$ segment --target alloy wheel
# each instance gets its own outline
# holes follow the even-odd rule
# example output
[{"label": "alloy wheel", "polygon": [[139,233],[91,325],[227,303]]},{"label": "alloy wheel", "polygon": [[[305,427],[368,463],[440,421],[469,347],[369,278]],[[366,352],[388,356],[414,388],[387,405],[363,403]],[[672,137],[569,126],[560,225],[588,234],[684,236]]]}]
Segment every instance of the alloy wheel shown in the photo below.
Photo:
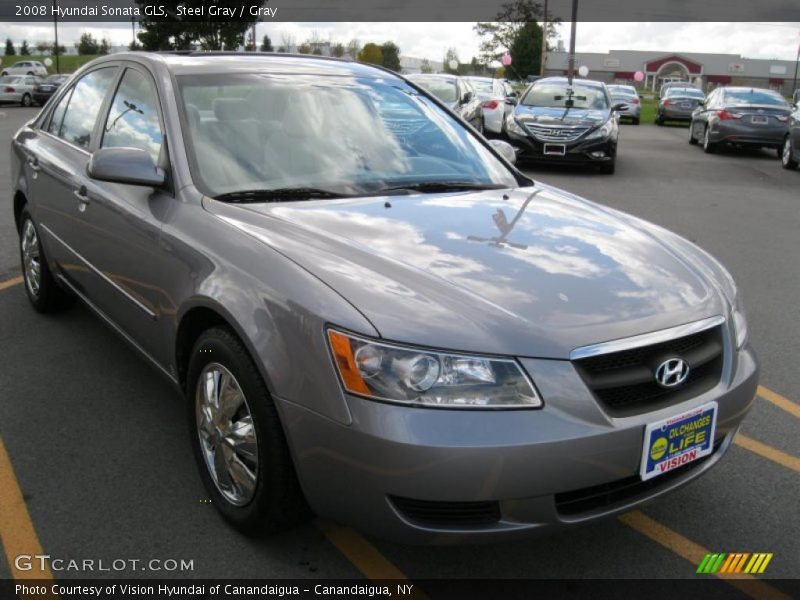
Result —
[{"label": "alloy wheel", "polygon": [[236,506],[244,506],[252,500],[255,494],[258,477],[258,444],[252,415],[242,390],[232,373],[220,363],[210,363],[203,370],[198,378],[195,402],[197,431],[199,436],[201,449],[208,471],[218,490],[227,501]]},{"label": "alloy wheel", "polygon": [[787,136],[784,143],[781,156],[782,164],[785,166],[789,165],[791,161],[792,150],[791,147],[791,140],[790,136]]},{"label": "alloy wheel", "polygon": [[42,272],[41,255],[37,233],[32,221],[29,219],[24,222],[21,240],[21,246],[23,261],[25,283],[32,296],[38,297],[40,292]]}]

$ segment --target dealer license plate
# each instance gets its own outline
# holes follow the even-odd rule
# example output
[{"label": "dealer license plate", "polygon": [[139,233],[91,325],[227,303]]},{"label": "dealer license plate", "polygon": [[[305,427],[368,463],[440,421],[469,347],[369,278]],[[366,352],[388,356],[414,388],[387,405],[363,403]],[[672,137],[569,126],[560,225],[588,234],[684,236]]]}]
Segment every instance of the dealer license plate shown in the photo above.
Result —
[{"label": "dealer license plate", "polygon": [[768,117],[764,116],[752,116],[751,119],[751,123],[756,124],[767,124],[768,122]]},{"label": "dealer license plate", "polygon": [[556,155],[565,156],[565,144],[555,144],[545,143],[543,149],[543,153],[546,155]]},{"label": "dealer license plate", "polygon": [[681,108],[688,109],[692,108],[692,104],[688,102],[686,102],[680,104]]},{"label": "dealer license plate", "polygon": [[645,431],[643,452],[640,469],[641,480],[647,480],[699,459],[712,453],[716,423],[717,402],[711,402],[693,410],[647,425]]}]

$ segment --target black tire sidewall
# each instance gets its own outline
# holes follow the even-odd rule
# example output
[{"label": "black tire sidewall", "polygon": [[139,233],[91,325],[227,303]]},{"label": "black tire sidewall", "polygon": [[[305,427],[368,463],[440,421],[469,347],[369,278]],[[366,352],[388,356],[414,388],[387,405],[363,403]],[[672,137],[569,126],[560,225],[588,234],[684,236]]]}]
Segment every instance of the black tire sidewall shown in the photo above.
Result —
[{"label": "black tire sidewall", "polygon": [[[23,285],[27,296],[33,307],[38,311],[43,313],[52,312],[69,305],[71,298],[56,282],[50,270],[47,257],[42,244],[40,231],[26,207],[22,209],[19,222],[18,247],[23,276]],[[27,283],[27,275],[25,271],[22,250],[22,233],[27,221],[31,222],[36,232],[41,270],[40,285],[38,295],[32,294]]]},{"label": "black tire sidewall", "polygon": [[26,107],[30,107],[32,104],[32,99],[30,95],[26,93],[27,94],[24,94],[21,102],[22,106]]},{"label": "black tire sidewall", "polygon": [[[232,331],[224,327],[217,327],[208,330],[200,336],[190,357],[185,389],[187,416],[192,447],[204,486],[216,508],[228,522],[245,534],[252,535],[284,529],[298,519],[296,511],[304,508],[285,437],[277,411],[264,382],[246,349]],[[196,421],[196,391],[199,375],[206,366],[214,362],[221,364],[233,374],[243,392],[254,423],[258,445],[258,461],[256,491],[252,500],[244,506],[234,506],[220,492],[209,473],[200,445]]]}]

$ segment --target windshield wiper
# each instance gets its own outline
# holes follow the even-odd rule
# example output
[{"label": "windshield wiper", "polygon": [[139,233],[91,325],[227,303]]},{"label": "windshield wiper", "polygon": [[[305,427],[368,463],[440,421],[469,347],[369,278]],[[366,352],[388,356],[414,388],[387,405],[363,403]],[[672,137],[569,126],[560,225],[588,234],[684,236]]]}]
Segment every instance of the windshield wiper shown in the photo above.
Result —
[{"label": "windshield wiper", "polygon": [[453,191],[472,190],[489,190],[504,189],[510,187],[502,184],[484,184],[472,182],[456,181],[433,181],[431,182],[421,182],[397,184],[380,188],[374,192],[379,193],[395,191],[403,191],[427,193],[440,193]]},{"label": "windshield wiper", "polygon": [[319,188],[307,187],[289,187],[285,188],[245,190],[231,192],[220,194],[213,198],[220,201],[239,203],[254,202],[274,202],[321,199],[332,199],[353,197],[353,194],[349,194],[336,192]]}]

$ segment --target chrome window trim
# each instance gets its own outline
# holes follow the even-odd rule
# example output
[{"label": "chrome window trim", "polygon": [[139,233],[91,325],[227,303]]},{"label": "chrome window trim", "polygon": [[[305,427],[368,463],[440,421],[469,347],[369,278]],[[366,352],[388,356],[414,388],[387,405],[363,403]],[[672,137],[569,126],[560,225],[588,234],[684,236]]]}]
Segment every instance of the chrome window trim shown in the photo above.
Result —
[{"label": "chrome window trim", "polygon": [[712,317],[666,329],[629,337],[576,348],[570,352],[570,360],[578,360],[590,357],[643,347],[667,341],[700,332],[722,324],[727,320],[721,314]]},{"label": "chrome window trim", "polygon": [[145,305],[126,290],[106,275],[74,249],[44,224],[39,224],[39,227],[45,231],[50,236],[57,241],[82,262],[94,273],[111,286],[146,314],[150,318],[154,320],[157,318],[156,313],[151,310]]}]

